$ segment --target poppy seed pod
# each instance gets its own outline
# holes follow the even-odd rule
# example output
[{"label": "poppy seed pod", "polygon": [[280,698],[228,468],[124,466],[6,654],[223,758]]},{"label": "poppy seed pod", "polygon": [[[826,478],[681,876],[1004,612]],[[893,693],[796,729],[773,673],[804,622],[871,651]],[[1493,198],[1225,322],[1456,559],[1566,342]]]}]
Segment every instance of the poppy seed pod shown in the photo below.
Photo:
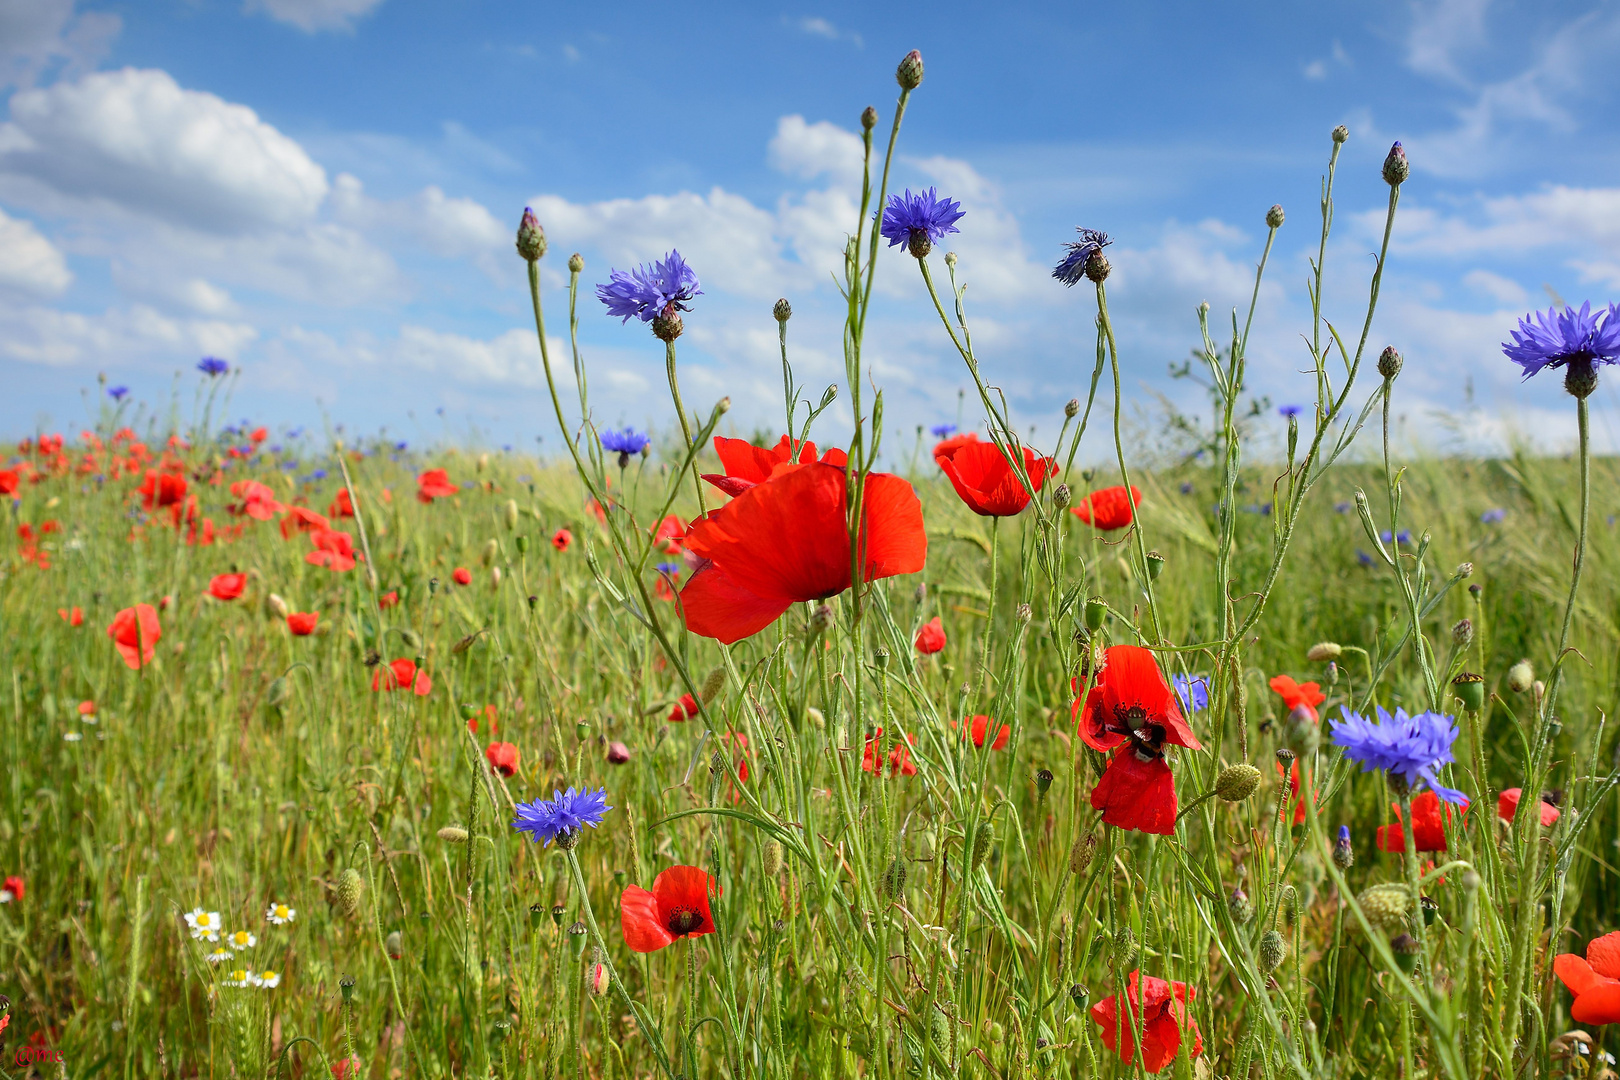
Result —
[{"label": "poppy seed pod", "polygon": [[1089,833],[1077,839],[1071,849],[1069,857],[1069,868],[1072,873],[1078,875],[1084,873],[1090,866],[1098,843],[1097,836]]},{"label": "poppy seed pod", "polygon": [[1402,971],[1409,974],[1415,970],[1420,952],[1420,948],[1416,939],[1408,933],[1402,933],[1390,941],[1390,946],[1398,965]]},{"label": "poppy seed pod", "polygon": [[1286,958],[1288,951],[1286,939],[1276,929],[1270,929],[1262,936],[1259,947],[1259,960],[1262,973],[1268,974],[1280,966]]},{"label": "poppy seed pod", "polygon": [[1439,906],[1438,901],[1431,897],[1425,895],[1420,897],[1420,910],[1422,914],[1425,926],[1433,925],[1439,914]]},{"label": "poppy seed pod", "polygon": [[876,125],[878,118],[878,114],[876,108],[869,105],[863,109],[860,118],[862,128],[867,131],[871,131]]},{"label": "poppy seed pod", "polygon": [[1307,660],[1314,663],[1336,661],[1342,654],[1342,646],[1334,642],[1324,641],[1311,646],[1306,655]]},{"label": "poppy seed pod", "polygon": [[516,250],[525,261],[532,263],[537,262],[546,252],[548,244],[543,230],[531,208],[525,208],[516,237]]},{"label": "poppy seed pod", "polygon": [[1285,218],[1284,208],[1279,204],[1275,204],[1269,208],[1265,216],[1265,220],[1268,227],[1274,229],[1279,228],[1283,225]]},{"label": "poppy seed pod", "polygon": [[1410,905],[1410,892],[1406,884],[1384,883],[1369,887],[1358,896],[1357,902],[1368,922],[1375,929],[1385,932],[1404,926]]},{"label": "poppy seed pod", "polygon": [[357,914],[364,889],[364,879],[354,867],[345,869],[340,876],[336,892],[338,899],[346,914],[353,916]]},{"label": "poppy seed pod", "polygon": [[450,843],[458,844],[467,842],[469,834],[467,829],[459,825],[447,825],[436,831],[440,839]]},{"label": "poppy seed pod", "polygon": [[1252,904],[1244,891],[1240,887],[1234,889],[1228,898],[1227,906],[1230,915],[1235,923],[1239,926],[1246,925],[1252,918],[1254,914]]},{"label": "poppy seed pod", "polygon": [[1150,582],[1157,580],[1165,565],[1166,561],[1163,555],[1156,550],[1150,550],[1146,556],[1147,574]]},{"label": "poppy seed pod", "polygon": [[342,999],[346,1004],[351,1002],[356,981],[352,975],[345,975],[340,978],[339,983]]},{"label": "poppy seed pod", "polygon": [[529,549],[530,544],[529,539],[526,535],[520,535],[515,538],[515,545],[520,555],[526,555]]},{"label": "poppy seed pod", "polygon": [[1086,1009],[1089,998],[1089,993],[1086,987],[1076,982],[1069,989],[1069,995],[1077,1010],[1082,1012]]},{"label": "poppy seed pod", "polygon": [[1535,681],[1534,670],[1529,660],[1525,659],[1511,666],[1507,674],[1507,687],[1515,693],[1523,693],[1531,689]]},{"label": "poppy seed pod", "polygon": [[1380,376],[1387,380],[1393,380],[1400,372],[1403,365],[1403,359],[1400,353],[1392,346],[1387,346],[1380,355],[1377,364],[1377,369]]},{"label": "poppy seed pod", "polygon": [[1331,135],[1332,141],[1337,144],[1343,144],[1348,140],[1349,134],[1349,129],[1343,124],[1337,126],[1332,130]]},{"label": "poppy seed pod", "polygon": [[588,928],[583,920],[577,920],[568,927],[567,932],[573,945],[576,957],[582,955],[587,939]]},{"label": "poppy seed pod", "polygon": [[1050,788],[1054,778],[1053,774],[1050,769],[1042,768],[1036,774],[1035,780],[1038,794],[1044,797]]},{"label": "poppy seed pod", "polygon": [[897,81],[901,88],[908,91],[916,89],[924,79],[924,68],[920,51],[914,49],[906,54],[898,66],[896,74]]},{"label": "poppy seed pod", "polygon": [[1218,774],[1215,784],[1215,791],[1221,800],[1228,803],[1235,803],[1243,801],[1251,797],[1257,789],[1261,780],[1261,772],[1249,763],[1238,763],[1227,767]]},{"label": "poppy seed pod", "polygon": [[790,303],[786,298],[780,298],[775,303],[772,310],[773,316],[779,323],[785,323],[791,318],[792,310]]},{"label": "poppy seed pod", "polygon": [[1453,692],[1468,712],[1477,713],[1482,709],[1484,701],[1484,678],[1475,673],[1465,671],[1458,674],[1452,681]]}]

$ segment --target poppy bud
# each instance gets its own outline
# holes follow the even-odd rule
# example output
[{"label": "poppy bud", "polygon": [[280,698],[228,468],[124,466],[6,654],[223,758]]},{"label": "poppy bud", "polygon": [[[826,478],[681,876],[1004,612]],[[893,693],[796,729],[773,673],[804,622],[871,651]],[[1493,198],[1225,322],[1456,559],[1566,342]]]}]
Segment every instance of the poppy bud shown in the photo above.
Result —
[{"label": "poppy bud", "polygon": [[789,302],[786,298],[779,298],[773,306],[773,317],[780,323],[785,323],[791,318],[792,312],[791,306]]},{"label": "poppy bud", "polygon": [[1279,204],[1274,204],[1266,213],[1265,220],[1268,227],[1274,229],[1279,228],[1284,224],[1285,216],[1284,208]]},{"label": "poppy bud", "polygon": [[1107,612],[1107,606],[1105,601],[1098,597],[1092,597],[1086,601],[1084,609],[1084,623],[1087,630],[1094,633],[1101,629]]},{"label": "poppy bud", "polygon": [[883,887],[885,895],[892,900],[902,896],[905,888],[907,872],[905,865],[900,859],[894,859],[886,870],[883,877]]},{"label": "poppy bud", "polygon": [[1110,962],[1116,969],[1123,970],[1130,968],[1137,955],[1138,949],[1136,941],[1131,929],[1128,925],[1122,925],[1113,934],[1110,945]]},{"label": "poppy bud", "polygon": [[1166,561],[1163,555],[1156,550],[1150,550],[1146,556],[1147,574],[1150,582],[1157,580],[1164,567]]},{"label": "poppy bud", "polygon": [[902,89],[908,91],[916,89],[923,80],[924,71],[923,62],[919,51],[914,49],[906,54],[898,66],[896,74],[897,81]]},{"label": "poppy bud", "polygon": [[1526,658],[1511,666],[1507,674],[1507,687],[1515,693],[1523,693],[1530,689],[1534,683],[1534,671],[1530,662]]},{"label": "poppy bud", "polygon": [[490,576],[492,587],[498,588],[501,582],[503,576],[503,572],[501,566],[494,566],[490,568]]},{"label": "poppy bud", "polygon": [[1386,932],[1404,925],[1410,904],[1410,891],[1405,884],[1386,883],[1371,886],[1358,896],[1357,902],[1367,920],[1375,929]]},{"label": "poppy bud", "polygon": [[516,249],[524,260],[531,263],[537,262],[547,251],[547,242],[543,229],[531,209],[525,207],[516,236]]},{"label": "poppy bud", "polygon": [[483,565],[487,567],[492,565],[499,551],[499,546],[497,541],[491,537],[483,546],[480,553],[480,557]]},{"label": "poppy bud", "polygon": [[519,517],[519,509],[515,499],[508,499],[503,509],[503,519],[508,531],[515,530]]},{"label": "poppy bud", "polygon": [[1354,864],[1354,852],[1351,840],[1350,830],[1348,826],[1340,826],[1332,857],[1335,866],[1342,871],[1346,871]]},{"label": "poppy bud", "polygon": [[1066,509],[1069,505],[1072,498],[1072,491],[1067,484],[1060,483],[1053,489],[1053,502],[1055,507],[1059,509]]},{"label": "poppy bud", "polygon": [[1035,780],[1037,789],[1039,795],[1044,797],[1052,784],[1054,777],[1050,769],[1042,768],[1037,772]]},{"label": "poppy bud", "polygon": [[1438,901],[1431,897],[1425,895],[1420,897],[1420,906],[1425,926],[1433,925],[1439,914],[1439,908]]},{"label": "poppy bud", "polygon": [[277,678],[270,683],[266,696],[267,704],[274,708],[281,708],[291,697],[290,687],[285,676]]},{"label": "poppy bud", "polygon": [[1306,655],[1308,661],[1315,663],[1337,660],[1342,654],[1342,648],[1339,644],[1329,641],[1324,641],[1311,646]]},{"label": "poppy bud", "polygon": [[1268,974],[1280,966],[1286,958],[1288,951],[1288,946],[1284,937],[1276,929],[1270,929],[1262,936],[1259,947],[1259,960],[1262,973]]},{"label": "poppy bud", "polygon": [[870,132],[876,125],[878,118],[878,114],[876,108],[869,105],[861,112],[860,121],[863,129]]},{"label": "poppy bud", "polygon": [[353,916],[357,914],[364,889],[364,879],[354,867],[345,869],[340,876],[337,888],[337,895],[340,903],[347,914]]},{"label": "poppy bud", "polygon": [[1219,798],[1224,802],[1235,803],[1243,801],[1251,797],[1257,789],[1261,780],[1261,772],[1249,763],[1238,763],[1227,767],[1218,774],[1215,785],[1215,790]]},{"label": "poppy bud", "polygon": [[1075,841],[1069,856],[1069,868],[1072,873],[1078,875],[1083,873],[1090,867],[1098,842],[1096,835],[1088,833]]},{"label": "poppy bud", "polygon": [[1228,910],[1234,922],[1239,926],[1246,925],[1253,917],[1253,907],[1245,892],[1240,887],[1234,889],[1228,898]]},{"label": "poppy bud", "polygon": [[1381,353],[1377,362],[1377,369],[1380,376],[1387,380],[1393,380],[1401,371],[1403,364],[1403,359],[1400,353],[1392,346],[1387,346]]},{"label": "poppy bud", "polygon": [[265,596],[264,606],[267,617],[279,619],[285,619],[290,611],[285,599],[274,593],[270,593]]},{"label": "poppy bud", "polygon": [[972,847],[970,869],[976,871],[988,854],[994,834],[993,826],[987,821],[979,824],[975,833]]},{"label": "poppy bud", "polygon": [[1341,124],[1335,127],[1331,132],[1332,141],[1337,144],[1342,144],[1346,142],[1349,136],[1349,131],[1347,127]]},{"label": "poppy bud", "polygon": [[613,741],[608,744],[606,755],[606,760],[611,764],[620,765],[629,762],[631,755],[629,748],[623,742]]},{"label": "poppy bud", "polygon": [[1468,712],[1477,713],[1482,709],[1484,700],[1484,678],[1475,673],[1465,671],[1458,674],[1452,681],[1453,692]]},{"label": "poppy bud", "polygon": [[1080,404],[1077,398],[1072,398],[1065,404],[1064,411],[1065,418],[1072,418],[1079,414],[1080,408]]},{"label": "poppy bud", "polygon": [[778,841],[768,841],[762,851],[762,869],[766,879],[776,879],[783,866],[783,847]]},{"label": "poppy bud", "polygon": [[387,935],[385,941],[385,951],[391,960],[400,960],[403,955],[402,935],[397,929]]},{"label": "poppy bud", "polygon": [[583,257],[580,253],[576,252],[569,257],[567,264],[569,271],[574,274],[580,273],[584,267],[584,261]]},{"label": "poppy bud", "polygon": [[1397,187],[1409,178],[1409,165],[1404,150],[1400,141],[1395,141],[1392,146],[1383,165],[1382,171],[1383,177],[1390,186]]},{"label": "poppy bud", "polygon": [[467,842],[469,834],[467,829],[458,825],[447,825],[436,831],[440,839],[450,843],[458,844]]},{"label": "poppy bud", "polygon": [[1403,933],[1389,942],[1398,965],[1404,973],[1409,974],[1415,970],[1418,961],[1420,950],[1418,943],[1414,937],[1407,933]]},{"label": "poppy bud", "polygon": [[824,729],[826,723],[824,715],[818,708],[812,706],[806,708],[806,718],[813,727],[819,730]]},{"label": "poppy bud", "polygon": [[699,696],[704,703],[711,703],[717,699],[726,684],[726,671],[724,667],[716,667],[709,671],[702,685]]},{"label": "poppy bud", "polygon": [[515,545],[520,555],[526,555],[530,546],[529,539],[526,535],[520,535],[515,538]]},{"label": "poppy bud", "polygon": [[590,965],[587,970],[587,982],[592,996],[599,997],[603,996],[607,993],[610,983],[608,969],[605,963],[598,962]]},{"label": "poppy bud", "polygon": [[1459,649],[1467,649],[1474,639],[1474,629],[1471,620],[1467,618],[1463,618],[1453,625],[1451,629],[1451,635],[1455,646]]},{"label": "poppy bud", "polygon": [[347,1004],[352,1001],[355,980],[352,975],[345,975],[340,978],[339,984],[343,1002]]},{"label": "poppy bud", "polygon": [[484,472],[488,468],[489,460],[489,455],[486,451],[485,453],[480,454],[476,462],[476,471],[480,473]]},{"label": "poppy bud", "polygon": [[420,636],[413,631],[407,629],[400,632],[401,641],[408,650],[414,653],[420,653],[422,649],[422,640]]}]

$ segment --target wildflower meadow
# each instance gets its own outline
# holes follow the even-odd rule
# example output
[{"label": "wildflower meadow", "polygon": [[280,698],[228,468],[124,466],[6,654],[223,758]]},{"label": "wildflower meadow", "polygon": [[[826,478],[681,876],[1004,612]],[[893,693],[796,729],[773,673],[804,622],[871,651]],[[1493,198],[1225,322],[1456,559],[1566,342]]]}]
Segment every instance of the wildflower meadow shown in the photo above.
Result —
[{"label": "wildflower meadow", "polygon": [[[1061,432],[1036,444],[998,387],[998,356],[975,345],[971,261],[950,250],[976,224],[947,190],[891,190],[906,112],[927,106],[922,56],[899,63],[897,103],[861,114],[865,177],[842,255],[842,340],[813,344],[844,359],[836,386],[800,382],[791,296],[758,313],[780,340],[781,416],[755,433],[729,423],[728,402],[682,394],[681,336],[704,318],[703,267],[660,249],[636,266],[591,267],[523,210],[507,287],[529,302],[560,452],[549,458],[238,422],[233,361],[195,357],[173,404],[144,403],[104,380],[82,433],[20,432],[0,471],[10,518],[0,557],[0,879],[0,1074],[85,1077],[944,1078],[1612,1077],[1620,1040],[1620,744],[1606,722],[1620,695],[1620,468],[1592,452],[1587,402],[1620,357],[1620,309],[1598,297],[1502,325],[1499,364],[1564,385],[1581,440],[1568,456],[1434,457],[1392,436],[1404,369],[1425,359],[1371,335],[1403,186],[1424,165],[1393,144],[1381,175],[1383,240],[1355,292],[1322,290],[1345,126],[1323,131],[1321,205],[1266,209],[1248,308],[1155,313],[1184,323],[1214,414],[1178,461],[1144,455],[1129,418],[1132,364],[1110,322],[1108,222],[1080,221],[1052,275],[1073,303],[1077,363],[1047,376],[1066,405]],[[879,276],[918,274],[969,392],[961,418],[897,432],[862,346]],[[1321,232],[1296,359],[1315,395],[1285,408],[1286,442],[1258,445],[1245,354],[1274,239],[1283,228]],[[578,326],[612,318],[628,347],[662,354],[669,392],[652,430],[600,426]],[[1112,443],[1106,463],[1076,456],[1087,431]],[[822,422],[838,400],[854,427]]]}]

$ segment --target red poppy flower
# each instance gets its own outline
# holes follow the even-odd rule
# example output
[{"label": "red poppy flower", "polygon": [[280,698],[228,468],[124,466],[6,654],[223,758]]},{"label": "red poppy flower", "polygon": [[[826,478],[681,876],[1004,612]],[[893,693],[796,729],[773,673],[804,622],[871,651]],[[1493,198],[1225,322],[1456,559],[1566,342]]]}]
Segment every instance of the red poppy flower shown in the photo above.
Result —
[{"label": "red poppy flower", "polygon": [[1584,958],[1571,954],[1561,954],[1554,959],[1554,972],[1575,997],[1570,1011],[1571,1019],[1578,1023],[1598,1025],[1620,1023],[1620,930],[1590,940]]},{"label": "red poppy flower", "polygon": [[305,507],[295,506],[287,506],[285,515],[280,522],[280,530],[284,538],[290,538],[294,532],[316,532],[327,529],[331,526],[327,518]]},{"label": "red poppy flower", "polygon": [[241,596],[245,589],[247,578],[246,573],[228,573],[214,576],[210,582],[208,592],[214,599],[222,601],[232,601]]},{"label": "red poppy flower", "polygon": [[1127,498],[1124,486],[1115,486],[1093,492],[1070,510],[1082,521],[1090,524],[1102,531],[1113,531],[1130,525],[1134,518],[1134,507],[1140,505],[1142,498],[1140,490],[1133,485]]},{"label": "red poppy flower", "polygon": [[1136,1031],[1139,1025],[1142,1032],[1142,1066],[1147,1073],[1156,1073],[1166,1068],[1175,1057],[1182,1043],[1184,1029],[1193,1038],[1188,1057],[1197,1057],[1203,1049],[1201,1033],[1187,1006],[1197,990],[1181,982],[1171,982],[1151,976],[1142,977],[1138,969],[1129,974],[1125,1011],[1119,1008],[1119,995],[1113,995],[1098,1002],[1090,1010],[1091,1019],[1098,1024],[1104,1045],[1119,1055],[1121,1062],[1129,1064],[1136,1054]]},{"label": "red poppy flower", "polygon": [[666,721],[671,723],[683,722],[699,715],[699,707],[692,694],[683,694],[677,703],[672,707]]},{"label": "red poppy flower", "polygon": [[519,766],[519,750],[513,743],[499,742],[491,742],[486,749],[486,758],[493,769],[508,777],[516,773]]},{"label": "red poppy flower", "polygon": [[308,636],[315,631],[319,617],[318,613],[305,613],[295,612],[288,614],[286,621],[290,632],[295,636]]},{"label": "red poppy flower", "polygon": [[945,439],[936,444],[933,449],[933,455],[938,465],[942,458],[949,458],[958,450],[964,446],[982,442],[976,432],[965,432]]},{"label": "red poppy flower", "polygon": [[230,485],[230,493],[241,501],[228,507],[231,513],[238,516],[245,515],[259,521],[266,521],[285,509],[275,497],[273,490],[261,482],[250,480],[241,480]]},{"label": "red poppy flower", "polygon": [[364,1070],[364,1062],[356,1055],[338,1061],[331,1065],[330,1070],[335,1080],[359,1080]]},{"label": "red poppy flower", "polygon": [[11,899],[15,901],[21,901],[25,894],[25,881],[19,876],[13,875],[6,877],[0,885],[0,890],[11,894]]},{"label": "red poppy flower", "polygon": [[[798,466],[750,488],[692,525],[686,536],[687,559],[698,564],[680,594],[686,626],[693,632],[729,644],[760,631],[781,616],[794,602],[825,599],[851,587],[851,562],[845,503],[846,476],[843,468],[817,463]],[[919,498],[904,478],[873,472],[866,481],[860,539],[865,551],[864,581],[920,571],[926,561],[927,543]]]},{"label": "red poppy flower", "polygon": [[375,670],[372,687],[373,691],[390,691],[410,689],[418,696],[425,696],[430,693],[432,685],[431,678],[424,670],[419,670],[414,662],[406,657],[392,661],[388,666],[380,666]]},{"label": "red poppy flower", "polygon": [[463,586],[469,585],[471,581],[471,573],[466,567],[456,567],[453,572],[452,577],[456,584]]},{"label": "red poppy flower", "polygon": [[935,616],[920,628],[915,638],[914,644],[918,653],[925,655],[935,654],[942,651],[948,641],[939,616]]},{"label": "red poppy flower", "polygon": [[397,590],[392,590],[378,597],[378,604],[380,609],[385,610],[389,609],[398,605],[399,599]]},{"label": "red poppy flower", "polygon": [[[889,774],[891,778],[897,775],[917,775],[918,769],[911,759],[909,744],[915,743],[914,736],[908,733],[905,743],[897,743],[891,748],[888,756]],[[880,774],[881,770],[879,763],[883,732],[883,728],[878,728],[875,734],[867,739],[863,755],[862,769],[870,773]]]},{"label": "red poppy flower", "polygon": [[[1448,824],[1452,808],[1450,803],[1443,803],[1433,790],[1425,790],[1412,799],[1415,849],[1420,852],[1443,852],[1447,850],[1445,828]],[[1400,853],[1405,852],[1405,837],[1398,805],[1391,803],[1397,822],[1377,828],[1377,848],[1382,851]]]},{"label": "red poppy flower", "polygon": [[1314,682],[1299,684],[1292,677],[1285,675],[1277,675],[1268,682],[1271,689],[1282,697],[1285,708],[1292,712],[1296,709],[1303,708],[1312,722],[1319,722],[1319,717],[1315,707],[1325,702],[1326,695],[1322,693],[1318,684]]},{"label": "red poppy flower", "polygon": [[[484,715],[489,722],[490,735],[495,735],[498,729],[497,710],[495,704],[487,704],[483,711]],[[479,731],[477,715],[468,718],[468,726],[470,731],[475,734]]]},{"label": "red poppy flower", "polygon": [[621,895],[621,921],[624,940],[632,950],[643,953],[655,952],[686,936],[699,936],[715,932],[709,896],[719,896],[722,890],[713,877],[698,867],[677,865],[658,873],[651,892],[631,884]]},{"label": "red poppy flower", "polygon": [[426,470],[418,478],[418,500],[424,503],[431,503],[435,498],[456,495],[460,489],[448,479],[447,471],[443,469]]},{"label": "red poppy flower", "polygon": [[1163,757],[1133,744],[1125,744],[1117,748],[1090,796],[1092,808],[1102,812],[1102,821],[1117,828],[1161,835],[1171,835],[1178,809],[1172,773]]},{"label": "red poppy flower", "polygon": [[175,506],[183,501],[187,492],[187,482],[184,476],[169,472],[148,471],[142,484],[137,490],[142,495],[144,507],[149,510],[157,508]]},{"label": "red poppy flower", "polygon": [[75,606],[70,609],[64,608],[57,609],[58,616],[73,627],[81,626],[83,622],[83,613],[81,607]]},{"label": "red poppy flower", "polygon": [[[794,457],[789,436],[784,434],[775,447],[768,449],[755,446],[744,440],[714,436],[714,446],[725,474],[705,474],[703,478],[729,495],[736,496],[746,490],[798,465],[817,462],[815,443],[807,441],[800,444],[798,455]],[[822,463],[842,467],[847,464],[847,455],[842,449],[831,448],[819,459]]]},{"label": "red poppy flower", "polygon": [[653,543],[658,550],[668,555],[678,555],[684,548],[684,537],[689,524],[678,516],[672,514],[664,517],[653,531]]},{"label": "red poppy flower", "polygon": [[1142,749],[1157,754],[1166,742],[1191,749],[1202,748],[1183,716],[1177,697],[1164,679],[1151,650],[1136,646],[1120,645],[1106,649],[1103,668],[1083,704],[1076,699],[1070,713],[1078,719],[1077,732],[1085,743],[1098,751],[1108,751],[1130,740]]},{"label": "red poppy flower", "polygon": [[348,487],[344,487],[339,489],[336,495],[327,508],[327,515],[334,519],[346,517],[351,518],[355,516],[354,507]]},{"label": "red poppy flower", "polygon": [[249,440],[255,445],[263,442],[268,436],[268,431],[266,427],[261,426],[252,430],[248,436]]},{"label": "red poppy flower", "polygon": [[138,669],[151,662],[155,654],[155,645],[161,638],[161,629],[156,612],[151,605],[142,603],[118,612],[107,630],[124,662],[132,669]]},{"label": "red poppy flower", "polygon": [[20,478],[17,470],[2,470],[0,474],[0,495],[15,495],[20,485]]},{"label": "red poppy flower", "polygon": [[[980,748],[984,746],[991,719],[982,714],[971,717],[970,728],[964,731],[964,739],[970,734],[975,747]],[[1001,750],[1010,738],[1010,725],[1003,724],[997,732],[991,745],[991,750]],[[970,721],[962,721],[955,726],[961,730]]]},{"label": "red poppy flower", "polygon": [[559,528],[552,536],[550,541],[552,546],[559,552],[566,552],[573,541],[573,535],[567,528]]},{"label": "red poppy flower", "polygon": [[[1029,504],[1030,494],[1002,451],[993,443],[974,440],[960,445],[944,456],[936,450],[936,462],[951,482],[958,495],[973,512],[981,516],[1003,517],[1016,515]],[[1038,455],[1028,447],[1022,447],[1023,462],[1031,487],[1038,493],[1047,478],[1057,472],[1057,462]]]},{"label": "red poppy flower", "polygon": [[[1498,813],[1501,820],[1513,822],[1522,794],[1522,788],[1509,788],[1501,792],[1498,799]],[[1560,809],[1543,799],[1538,800],[1540,812],[1540,824],[1544,827],[1552,827],[1560,817]]]},{"label": "red poppy flower", "polygon": [[215,539],[215,533],[214,524],[210,518],[203,518],[200,522],[192,521],[187,532],[186,543],[193,546],[209,546],[213,544]]},{"label": "red poppy flower", "polygon": [[95,716],[97,709],[94,700],[85,700],[80,702],[77,708],[79,715],[84,716]]},{"label": "red poppy flower", "polygon": [[353,538],[349,533],[328,529],[321,529],[312,533],[310,538],[315,550],[305,554],[305,561],[312,565],[326,567],[336,572],[348,571],[356,565],[357,556],[353,549]]}]

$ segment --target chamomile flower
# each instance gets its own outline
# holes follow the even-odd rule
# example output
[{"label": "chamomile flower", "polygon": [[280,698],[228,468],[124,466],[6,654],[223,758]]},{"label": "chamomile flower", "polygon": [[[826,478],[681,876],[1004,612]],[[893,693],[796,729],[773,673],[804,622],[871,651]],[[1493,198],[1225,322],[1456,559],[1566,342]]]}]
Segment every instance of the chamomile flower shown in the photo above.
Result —
[{"label": "chamomile flower", "polygon": [[207,961],[212,964],[218,964],[226,962],[234,958],[234,953],[223,945],[206,954]]},{"label": "chamomile flower", "polygon": [[64,741],[71,742],[77,742],[82,740],[82,733],[75,731],[68,731],[63,734]]},{"label": "chamomile flower", "polygon": [[184,915],[193,939],[214,942],[219,940],[221,923],[219,913],[206,911],[199,907]]},{"label": "chamomile flower", "polygon": [[223,981],[225,986],[238,987],[258,986],[260,982],[260,977],[250,969],[240,968],[228,972],[226,977]]},{"label": "chamomile flower", "polygon": [[278,972],[272,971],[265,971],[258,974],[258,982],[255,984],[266,989],[274,988],[280,984],[281,976]]},{"label": "chamomile flower", "polygon": [[296,910],[284,903],[273,903],[268,910],[265,917],[271,923],[277,925],[285,925],[293,922],[296,916]]},{"label": "chamomile flower", "polygon": [[227,940],[230,947],[239,950],[244,950],[252,948],[257,944],[257,937],[249,931],[241,930],[231,934]]}]

